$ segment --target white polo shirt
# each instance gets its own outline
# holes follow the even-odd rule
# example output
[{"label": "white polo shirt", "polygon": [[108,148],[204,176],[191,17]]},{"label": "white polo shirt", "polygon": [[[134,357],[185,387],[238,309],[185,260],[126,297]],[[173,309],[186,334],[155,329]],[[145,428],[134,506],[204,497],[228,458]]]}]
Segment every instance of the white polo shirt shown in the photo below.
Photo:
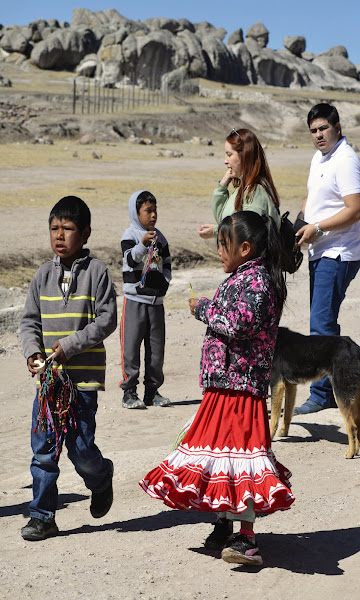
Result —
[{"label": "white polo shirt", "polygon": [[[329,153],[324,155],[320,151],[316,152],[312,159],[307,186],[308,194],[305,210],[304,218],[306,222],[311,223],[319,222],[336,214],[345,207],[343,198],[351,194],[360,193],[360,161],[358,156],[347,142],[346,137],[342,138]],[[360,221],[341,230],[326,232],[313,243],[309,245],[309,260],[315,260],[322,257],[336,258],[340,255],[342,261],[355,261],[360,260]]]}]

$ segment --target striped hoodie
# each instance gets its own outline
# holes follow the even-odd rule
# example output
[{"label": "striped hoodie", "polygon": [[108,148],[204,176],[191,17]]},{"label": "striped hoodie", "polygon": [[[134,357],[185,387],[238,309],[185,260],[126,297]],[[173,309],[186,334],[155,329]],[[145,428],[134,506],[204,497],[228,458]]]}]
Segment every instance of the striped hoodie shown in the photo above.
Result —
[{"label": "striped hoodie", "polygon": [[67,358],[66,365],[58,367],[66,369],[70,377],[81,391],[94,391],[104,389],[106,357],[103,341],[116,329],[117,321],[116,296],[108,269],[102,262],[89,256],[89,250],[83,250],[83,256],[72,263],[69,285],[66,294],[62,290],[63,268],[59,257],[55,255],[52,261],[48,261],[39,268],[30,285],[20,326],[20,333],[24,354],[26,359],[36,353],[52,354],[52,345],[59,340]]},{"label": "striped hoodie", "polygon": [[121,247],[123,254],[123,289],[125,298],[138,302],[157,305],[162,304],[171,279],[171,260],[168,242],[162,233],[156,228],[154,228],[158,237],[158,241],[156,246],[157,258],[152,259],[145,283],[145,287],[140,288],[140,283],[143,269],[147,255],[148,249],[141,241],[147,229],[140,223],[136,209],[136,200],[143,190],[140,190],[131,195],[129,202],[129,207],[130,227],[127,228],[121,238]]}]

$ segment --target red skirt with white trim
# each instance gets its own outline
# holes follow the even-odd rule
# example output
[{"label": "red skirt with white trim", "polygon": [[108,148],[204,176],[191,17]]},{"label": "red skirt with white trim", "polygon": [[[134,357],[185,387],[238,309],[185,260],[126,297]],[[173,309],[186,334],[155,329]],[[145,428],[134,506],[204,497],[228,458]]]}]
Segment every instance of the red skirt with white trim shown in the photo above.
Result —
[{"label": "red skirt with white trim", "polygon": [[290,490],[289,480],[291,473],[277,461],[271,447],[266,401],[256,396],[237,391],[209,388],[205,393],[203,399],[190,428],[179,446],[157,467],[148,473],[139,483],[146,493],[153,498],[161,499],[169,507],[184,510],[193,510],[209,512],[228,512],[240,515],[247,507],[247,500],[253,499],[255,513],[271,513],[275,511],[288,509],[295,499]]}]

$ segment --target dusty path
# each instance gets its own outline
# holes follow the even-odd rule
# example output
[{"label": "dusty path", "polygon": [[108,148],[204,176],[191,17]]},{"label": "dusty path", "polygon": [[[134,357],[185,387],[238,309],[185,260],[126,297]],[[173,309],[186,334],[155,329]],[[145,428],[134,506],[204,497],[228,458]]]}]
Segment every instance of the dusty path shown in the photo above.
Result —
[{"label": "dusty path", "polygon": [[[89,495],[65,455],[61,457],[60,502],[57,519],[61,534],[53,539],[38,543],[23,542],[19,530],[25,522],[31,493],[29,432],[31,407],[34,391],[33,382],[27,373],[17,334],[8,334],[1,339],[0,369],[1,377],[0,403],[1,409],[0,523],[1,549],[0,594],[5,600],[32,599],[57,596],[95,600],[181,600],[217,600],[238,598],[272,600],[303,599],[335,600],[357,596],[360,560],[359,485],[360,457],[348,461],[344,459],[347,441],[343,421],[336,408],[306,418],[294,417],[289,439],[275,439],[273,446],[279,460],[290,468],[296,502],[289,511],[258,519],[256,525],[265,565],[259,571],[229,565],[204,550],[202,544],[210,529],[211,517],[169,510],[144,494],[137,484],[138,480],[167,454],[180,427],[197,408],[201,398],[198,382],[199,360],[204,326],[192,318],[187,310],[188,284],[191,280],[196,294],[211,295],[223,277],[220,266],[210,268],[175,271],[166,305],[167,335],[164,394],[171,398],[173,405],[167,409],[151,409],[139,412],[121,409],[119,385],[120,371],[118,333],[113,334],[106,344],[108,355],[107,391],[99,397],[97,441],[102,451],[115,462],[114,504],[108,515],[98,522],[89,515]],[[23,212],[6,207],[1,211],[2,227],[1,252],[26,252],[47,247],[46,212],[43,206],[31,208],[24,203]],[[211,217],[207,200],[197,205],[187,196],[180,207],[175,204],[161,215],[161,226],[171,239],[180,232],[185,241],[190,239],[199,218],[209,221]],[[282,323],[303,333],[308,332],[308,295],[307,266],[305,261],[297,276],[288,278],[289,296]],[[94,204],[93,246],[118,244],[119,229],[126,212],[124,205],[120,216],[114,224],[113,207]],[[360,344],[360,281],[359,277],[353,284],[341,310],[342,331]],[[307,398],[307,386],[298,390],[298,405]],[[8,183],[23,185],[7,171]],[[305,156],[299,156],[299,164],[304,164]],[[280,166],[287,159],[283,151]]]}]

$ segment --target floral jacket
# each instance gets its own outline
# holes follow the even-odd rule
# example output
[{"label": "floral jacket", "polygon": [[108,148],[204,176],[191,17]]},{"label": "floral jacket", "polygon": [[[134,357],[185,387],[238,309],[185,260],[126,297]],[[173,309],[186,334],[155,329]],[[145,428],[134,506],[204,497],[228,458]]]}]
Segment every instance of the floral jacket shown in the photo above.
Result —
[{"label": "floral jacket", "polygon": [[275,289],[262,258],[256,258],[242,265],[221,284],[215,294],[213,302],[204,297],[200,299],[195,309],[195,317],[208,325],[202,349],[200,384],[203,388],[211,387],[245,391],[267,399],[272,360],[276,341],[279,319],[276,303]]}]

